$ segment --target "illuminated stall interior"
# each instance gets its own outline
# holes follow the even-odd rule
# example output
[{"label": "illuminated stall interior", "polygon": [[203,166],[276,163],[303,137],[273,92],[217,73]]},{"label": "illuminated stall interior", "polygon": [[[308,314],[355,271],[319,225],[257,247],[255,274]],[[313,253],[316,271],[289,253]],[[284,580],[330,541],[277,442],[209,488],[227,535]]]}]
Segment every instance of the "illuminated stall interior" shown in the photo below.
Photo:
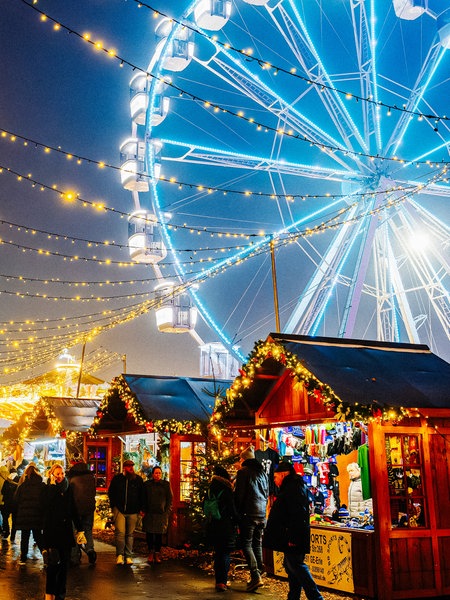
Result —
[{"label": "illuminated stall interior", "polygon": [[72,457],[83,453],[84,436],[88,430],[96,414],[99,404],[99,400],[80,398],[42,397],[34,405],[30,411],[23,414],[3,432],[2,438],[3,454],[12,457],[14,463],[19,464],[23,459],[35,462],[43,474],[55,461],[65,466],[69,464]]}]

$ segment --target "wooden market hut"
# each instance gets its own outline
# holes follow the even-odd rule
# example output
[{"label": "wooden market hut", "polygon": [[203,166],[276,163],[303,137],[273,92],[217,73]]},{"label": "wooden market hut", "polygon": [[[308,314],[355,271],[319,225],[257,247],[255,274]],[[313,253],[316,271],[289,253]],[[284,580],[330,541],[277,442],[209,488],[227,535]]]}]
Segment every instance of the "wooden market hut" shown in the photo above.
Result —
[{"label": "wooden market hut", "polygon": [[[310,567],[319,585],[381,600],[450,597],[450,466],[447,443],[450,435],[450,364],[431,353],[427,346],[277,334],[270,334],[266,341],[259,342],[227,392],[228,406],[224,419],[229,428],[247,427],[251,424],[257,429],[320,423],[363,422],[368,434],[368,450],[374,521],[373,531],[324,525],[312,525],[313,552]],[[394,471],[398,480],[393,487],[391,475]],[[344,579],[348,579],[344,587],[338,587]]]},{"label": "wooden market hut", "polygon": [[[190,526],[187,507],[192,485],[192,475],[196,467],[197,456],[205,447],[208,425],[215,401],[215,395],[226,389],[230,384],[230,380],[217,380],[202,378],[124,374],[113,381],[101,404],[91,428],[92,437],[87,441],[87,457],[100,456],[106,460],[106,488],[120,464],[116,459],[122,457],[124,439],[129,435],[158,433],[161,443],[165,448],[164,453],[174,497],[173,506],[173,527],[169,528],[167,544],[177,547],[188,541]],[[164,459],[159,448],[158,460]]]}]

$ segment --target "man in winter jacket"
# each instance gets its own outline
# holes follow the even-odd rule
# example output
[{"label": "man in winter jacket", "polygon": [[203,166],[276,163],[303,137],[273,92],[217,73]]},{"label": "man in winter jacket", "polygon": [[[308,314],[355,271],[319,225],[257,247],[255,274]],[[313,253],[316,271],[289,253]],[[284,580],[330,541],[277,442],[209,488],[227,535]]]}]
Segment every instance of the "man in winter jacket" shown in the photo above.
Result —
[{"label": "man in winter jacket", "polygon": [[108,490],[108,494],[114,519],[116,551],[116,562],[119,566],[124,564],[132,565],[133,535],[139,513],[143,516],[145,505],[145,491],[143,479],[139,475],[134,472],[134,462],[130,459],[123,462],[123,469],[124,473],[115,475],[112,480]]},{"label": "man in winter jacket", "polygon": [[304,562],[305,555],[310,552],[310,518],[308,492],[305,484],[301,476],[296,474],[292,464],[282,461],[274,471],[275,484],[279,489],[278,495],[270,511],[263,542],[264,547],[279,551],[284,552],[284,567],[288,575],[289,589],[287,600],[300,600],[302,588],[308,600],[324,600],[310,573],[308,566]]},{"label": "man in winter jacket", "polygon": [[247,585],[247,591],[253,591],[263,585],[261,575],[264,570],[262,555],[262,537],[266,519],[266,510],[269,492],[269,484],[267,475],[263,467],[255,458],[254,450],[252,445],[241,454],[241,467],[236,476],[234,496],[235,505],[239,520],[240,539],[245,558],[250,571],[250,580]]},{"label": "man in winter jacket", "polygon": [[[95,499],[96,493],[96,487],[95,476],[88,468],[87,464],[80,460],[71,467],[67,474],[74,504],[74,508],[77,514],[80,524],[81,530],[85,533],[86,542],[82,548],[86,552],[90,564],[94,564],[97,557],[94,547],[93,537],[92,533],[96,503]],[[79,562],[80,551],[77,546],[76,551],[72,558],[72,562]]]}]

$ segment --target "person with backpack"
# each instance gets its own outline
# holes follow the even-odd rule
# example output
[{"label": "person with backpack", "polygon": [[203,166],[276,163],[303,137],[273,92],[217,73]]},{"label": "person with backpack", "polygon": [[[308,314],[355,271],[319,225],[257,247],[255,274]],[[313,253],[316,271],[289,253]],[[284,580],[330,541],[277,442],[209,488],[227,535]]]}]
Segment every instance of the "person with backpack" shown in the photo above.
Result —
[{"label": "person with backpack", "polygon": [[206,532],[207,540],[214,550],[214,562],[213,566],[215,577],[215,587],[217,592],[225,592],[227,588],[228,575],[230,567],[230,554],[236,545],[237,533],[237,514],[234,503],[233,490],[230,476],[226,469],[217,464],[213,468],[213,475],[202,507],[207,520]]}]

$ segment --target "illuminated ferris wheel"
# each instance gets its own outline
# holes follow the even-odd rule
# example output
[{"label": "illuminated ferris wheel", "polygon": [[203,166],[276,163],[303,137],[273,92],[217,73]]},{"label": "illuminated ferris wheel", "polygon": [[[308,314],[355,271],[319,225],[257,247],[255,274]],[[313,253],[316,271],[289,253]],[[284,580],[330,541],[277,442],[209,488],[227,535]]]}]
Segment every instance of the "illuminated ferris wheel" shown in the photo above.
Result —
[{"label": "illuminated ferris wheel", "polygon": [[447,172],[450,139],[448,118],[450,37],[450,9],[441,0],[343,0],[334,3],[309,0],[194,0],[178,15],[155,15],[156,48],[145,73],[136,73],[131,82],[132,136],[122,144],[122,183],[133,195],[134,211],[129,220],[129,242],[131,258],[154,265],[161,302],[157,317],[161,331],[194,333],[197,310],[226,347],[247,349],[274,327],[273,293],[275,289],[281,330],[290,333],[425,343],[441,355],[450,337],[448,185]]}]

